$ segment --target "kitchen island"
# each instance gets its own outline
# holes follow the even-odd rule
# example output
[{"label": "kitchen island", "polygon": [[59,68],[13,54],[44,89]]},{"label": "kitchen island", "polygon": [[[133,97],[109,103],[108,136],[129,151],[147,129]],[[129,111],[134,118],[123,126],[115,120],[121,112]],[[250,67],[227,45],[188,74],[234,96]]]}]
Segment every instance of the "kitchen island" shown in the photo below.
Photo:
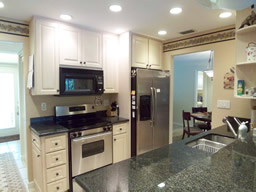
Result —
[{"label": "kitchen island", "polygon": [[228,136],[234,136],[228,131],[225,125],[207,132],[200,134],[161,148],[115,164],[101,168],[79,176],[74,179],[86,192],[115,192],[138,191],[190,191],[210,191],[217,191],[226,192],[235,191],[239,192],[246,191],[256,191],[256,146],[251,135],[247,138],[246,142],[236,141],[214,154],[212,154],[186,146],[185,144],[209,134],[216,134]]}]

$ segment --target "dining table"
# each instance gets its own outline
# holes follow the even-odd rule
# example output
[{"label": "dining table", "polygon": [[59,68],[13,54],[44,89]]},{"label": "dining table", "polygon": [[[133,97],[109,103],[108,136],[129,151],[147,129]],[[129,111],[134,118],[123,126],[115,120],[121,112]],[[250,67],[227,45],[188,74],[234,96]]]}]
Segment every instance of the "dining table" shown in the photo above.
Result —
[{"label": "dining table", "polygon": [[209,130],[211,129],[212,115],[212,113],[210,112],[200,112],[196,113],[192,113],[191,116],[192,117],[196,120],[206,122],[207,126]]}]

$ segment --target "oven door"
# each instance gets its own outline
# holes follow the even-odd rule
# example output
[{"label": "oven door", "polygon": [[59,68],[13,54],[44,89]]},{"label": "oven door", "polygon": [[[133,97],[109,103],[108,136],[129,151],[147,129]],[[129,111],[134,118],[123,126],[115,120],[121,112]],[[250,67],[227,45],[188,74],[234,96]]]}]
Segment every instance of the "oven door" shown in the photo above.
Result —
[{"label": "oven door", "polygon": [[72,151],[72,177],[76,176],[89,171],[102,167],[109,164],[112,164],[113,160],[113,156],[112,151],[113,147],[112,138],[112,132],[106,132],[102,133],[99,133],[92,135],[82,137],[78,138],[72,139],[71,143]]}]

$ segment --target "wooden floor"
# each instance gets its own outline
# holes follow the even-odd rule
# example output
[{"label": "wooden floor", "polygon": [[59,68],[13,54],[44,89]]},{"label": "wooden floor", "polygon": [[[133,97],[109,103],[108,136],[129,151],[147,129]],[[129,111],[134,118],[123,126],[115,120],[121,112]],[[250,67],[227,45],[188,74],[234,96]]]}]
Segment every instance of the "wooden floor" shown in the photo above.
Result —
[{"label": "wooden floor", "polygon": [[0,137],[0,143],[8,142],[13,141],[19,140],[20,139],[19,135],[14,135],[12,136]]}]

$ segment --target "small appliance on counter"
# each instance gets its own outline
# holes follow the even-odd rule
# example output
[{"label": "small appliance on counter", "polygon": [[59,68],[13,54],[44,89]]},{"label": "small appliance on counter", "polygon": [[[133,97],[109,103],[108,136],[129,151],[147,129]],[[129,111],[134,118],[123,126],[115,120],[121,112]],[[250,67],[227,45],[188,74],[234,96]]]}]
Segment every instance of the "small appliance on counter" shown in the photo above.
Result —
[{"label": "small appliance on counter", "polygon": [[119,107],[116,101],[112,103],[110,107],[109,105],[107,112],[107,116],[112,117],[120,116],[119,115]]}]

